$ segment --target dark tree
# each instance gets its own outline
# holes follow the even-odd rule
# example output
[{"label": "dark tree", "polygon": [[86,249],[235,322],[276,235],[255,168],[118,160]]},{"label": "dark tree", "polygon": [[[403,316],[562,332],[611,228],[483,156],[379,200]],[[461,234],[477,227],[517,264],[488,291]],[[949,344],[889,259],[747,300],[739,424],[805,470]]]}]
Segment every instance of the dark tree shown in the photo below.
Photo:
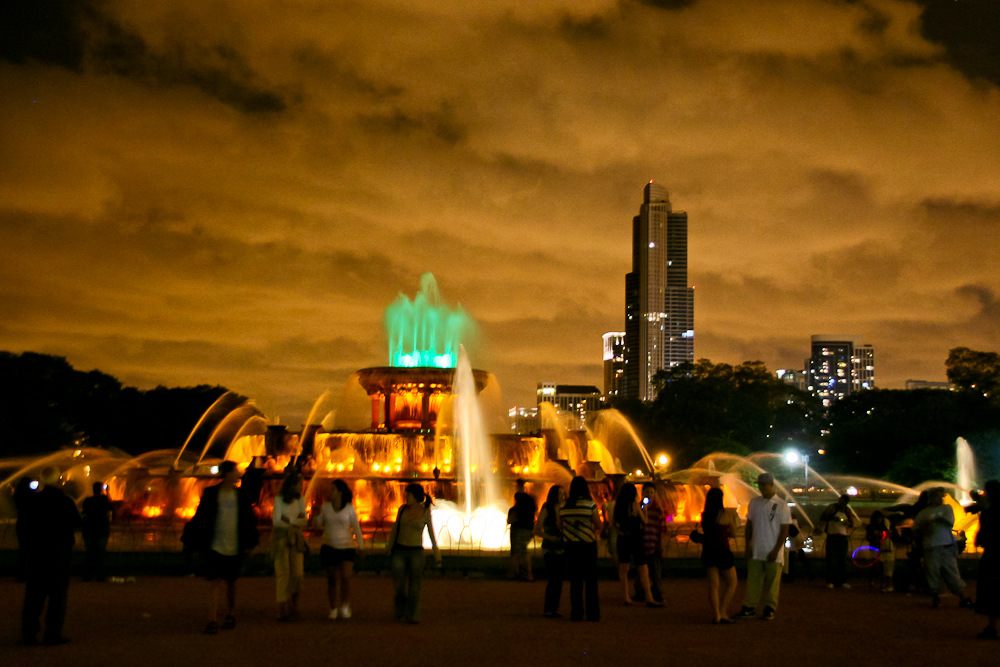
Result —
[{"label": "dark tree", "polygon": [[949,381],[956,385],[960,391],[974,392],[996,399],[1000,398],[1000,353],[978,351],[963,347],[958,347],[950,350],[946,363],[947,375]]},{"label": "dark tree", "polygon": [[124,386],[114,377],[95,370],[87,372],[75,370],[65,358],[28,352],[22,354],[0,353],[0,457],[40,454],[67,447],[90,446],[120,449],[134,455],[156,449],[180,447],[204,411],[227,390],[223,387],[205,385],[183,388],[160,387],[147,391]]},{"label": "dark tree", "polygon": [[685,363],[656,374],[658,396],[652,403],[624,402],[616,405],[635,425],[648,445],[670,451],[677,467],[685,467],[713,451],[747,454],[757,450],[777,451],[792,444],[809,447],[819,436],[821,406],[815,398],[778,379],[758,360],[735,365],[713,363],[706,358],[693,363]]}]

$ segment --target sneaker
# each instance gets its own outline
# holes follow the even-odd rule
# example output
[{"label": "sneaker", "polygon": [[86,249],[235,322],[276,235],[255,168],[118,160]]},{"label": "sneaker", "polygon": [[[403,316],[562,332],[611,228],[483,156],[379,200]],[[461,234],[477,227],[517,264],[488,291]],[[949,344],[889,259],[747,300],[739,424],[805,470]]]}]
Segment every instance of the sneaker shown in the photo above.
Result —
[{"label": "sneaker", "polygon": [[830,583],[827,583],[825,588],[832,589],[834,588],[834,584]]},{"label": "sneaker", "polygon": [[204,634],[217,635],[220,629],[218,623],[214,621],[210,621],[206,626],[204,630]]},{"label": "sneaker", "polygon": [[744,606],[738,614],[738,618],[754,618],[756,615],[754,607],[750,607]]},{"label": "sneaker", "polygon": [[959,605],[960,608],[966,608],[971,609],[975,608],[975,604],[971,598],[965,597],[960,600]]},{"label": "sneaker", "polygon": [[340,614],[341,618],[346,619],[350,619],[352,614],[351,609],[349,603],[345,602],[342,606],[340,610]]},{"label": "sneaker", "polygon": [[932,599],[932,608],[939,608],[941,603],[941,600],[939,596],[935,595]]},{"label": "sneaker", "polygon": [[336,620],[338,617],[338,611],[335,607],[334,609],[331,609],[328,615],[328,620]]},{"label": "sneaker", "polygon": [[224,630],[233,629],[236,627],[236,621],[234,615],[227,615],[224,620],[220,628]]},{"label": "sneaker", "polygon": [[845,583],[841,585],[840,588],[845,589],[851,589],[851,585],[846,583]]},{"label": "sneaker", "polygon": [[775,610],[770,607],[765,607],[762,616],[762,620],[773,620],[775,616]]},{"label": "sneaker", "polygon": [[890,593],[894,592],[894,587],[890,586],[888,586],[882,589],[883,594],[884,593]]}]

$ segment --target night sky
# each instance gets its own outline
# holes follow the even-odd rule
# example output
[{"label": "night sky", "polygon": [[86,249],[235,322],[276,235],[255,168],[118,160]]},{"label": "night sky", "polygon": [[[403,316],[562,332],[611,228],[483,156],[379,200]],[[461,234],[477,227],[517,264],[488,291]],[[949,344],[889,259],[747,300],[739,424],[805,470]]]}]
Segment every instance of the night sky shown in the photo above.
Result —
[{"label": "night sky", "polygon": [[458,302],[479,324],[473,363],[498,375],[507,405],[533,403],[537,380],[601,385],[601,333],[623,327],[625,274],[631,269],[631,222],[650,178],[667,186],[675,209],[688,211],[690,283],[696,286],[696,356],[731,363],[760,358],[771,368],[802,367],[812,333],[855,333],[877,347],[877,384],[898,389],[906,379],[944,380],[944,360],[952,346],[997,350],[1000,310],[1000,4],[993,0],[648,0],[496,0],[84,1],[14,0],[0,11],[0,349],[60,354],[80,369],[98,368],[139,387],[220,383],[254,398],[265,412],[297,425],[322,390],[339,390],[352,370],[388,362],[382,312],[398,293],[415,294],[421,273],[432,271],[447,302]]}]

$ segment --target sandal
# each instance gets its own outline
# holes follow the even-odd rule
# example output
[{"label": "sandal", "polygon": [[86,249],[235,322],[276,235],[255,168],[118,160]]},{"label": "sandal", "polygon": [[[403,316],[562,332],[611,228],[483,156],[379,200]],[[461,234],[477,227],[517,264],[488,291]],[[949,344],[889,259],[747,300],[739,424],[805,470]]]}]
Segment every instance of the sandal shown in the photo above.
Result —
[{"label": "sandal", "polygon": [[230,629],[234,629],[236,626],[236,622],[234,616],[230,615],[227,615],[222,625],[221,624],[221,629],[225,630]]},{"label": "sandal", "polygon": [[219,634],[219,624],[215,621],[210,621],[206,626],[204,630],[204,634],[216,635]]}]

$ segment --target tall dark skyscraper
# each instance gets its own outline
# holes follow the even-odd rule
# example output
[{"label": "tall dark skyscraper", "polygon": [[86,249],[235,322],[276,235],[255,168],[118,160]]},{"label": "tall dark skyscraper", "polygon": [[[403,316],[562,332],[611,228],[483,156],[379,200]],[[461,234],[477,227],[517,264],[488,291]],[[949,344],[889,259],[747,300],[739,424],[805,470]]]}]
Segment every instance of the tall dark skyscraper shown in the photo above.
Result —
[{"label": "tall dark skyscraper", "polygon": [[673,212],[666,188],[651,181],[644,187],[644,199],[638,216],[633,217],[633,257],[632,272],[626,275],[624,377],[624,397],[651,400],[655,398],[653,379],[657,371],[694,359],[694,290],[688,286],[687,259],[688,222],[686,212]]}]

